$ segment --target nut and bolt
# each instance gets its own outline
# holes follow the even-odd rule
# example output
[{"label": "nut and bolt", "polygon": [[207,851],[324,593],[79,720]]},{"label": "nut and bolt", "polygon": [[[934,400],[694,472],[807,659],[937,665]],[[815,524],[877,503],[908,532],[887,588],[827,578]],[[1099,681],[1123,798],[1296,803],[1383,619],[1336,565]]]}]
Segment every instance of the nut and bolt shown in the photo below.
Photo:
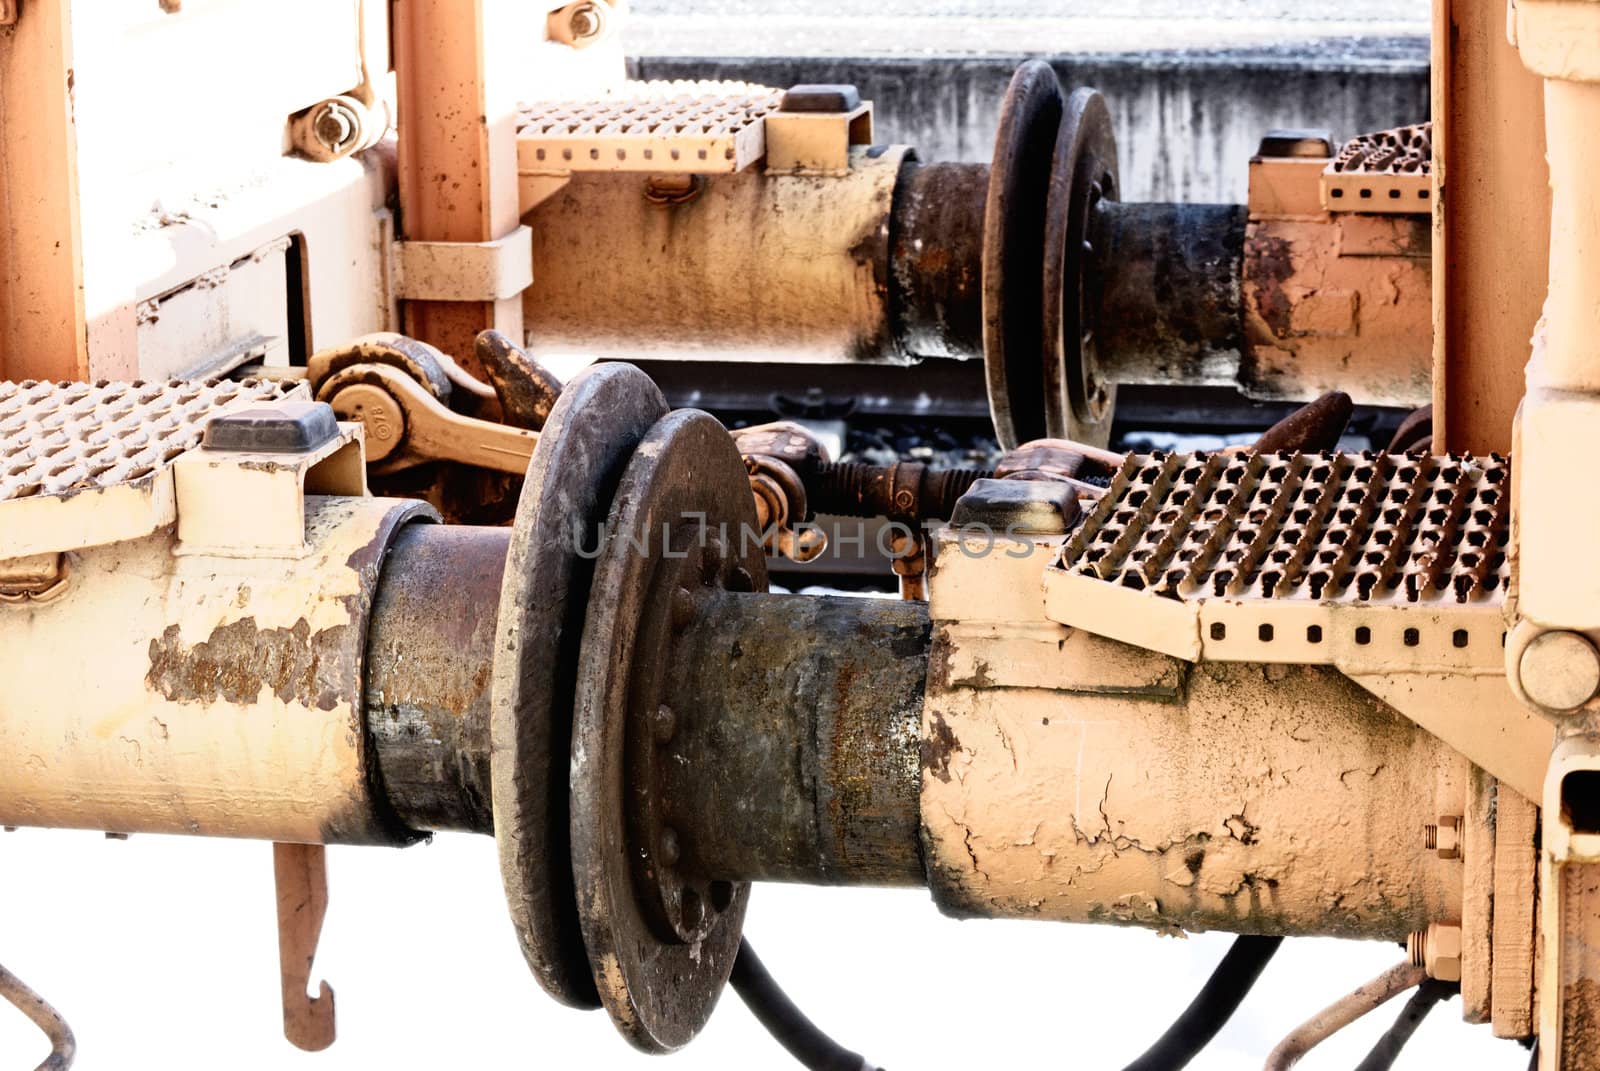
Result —
[{"label": "nut and bolt", "polygon": [[324,102],[313,117],[312,128],[315,138],[331,153],[339,153],[353,143],[361,128],[361,119],[349,105],[337,99]]},{"label": "nut and bolt", "polygon": [[677,717],[675,712],[669,705],[661,704],[651,716],[650,723],[652,734],[658,743],[667,743],[673,738],[677,730]]},{"label": "nut and bolt", "polygon": [[606,27],[605,16],[599,3],[589,2],[578,5],[572,10],[568,18],[568,28],[574,43],[586,42],[601,35]]},{"label": "nut and bolt", "polygon": [[661,831],[659,839],[658,854],[661,864],[667,867],[675,866],[681,858],[681,851],[676,831],[670,827],[664,827]]},{"label": "nut and bolt", "polygon": [[1571,711],[1583,706],[1600,690],[1600,654],[1589,640],[1576,632],[1557,630],[1539,634],[1523,649],[1517,666],[1521,686],[1527,697],[1540,706],[1553,711]]},{"label": "nut and bolt", "polygon": [[1441,816],[1436,824],[1428,824],[1424,826],[1424,839],[1425,849],[1436,851],[1440,859],[1458,859],[1461,854],[1461,818],[1457,816]]},{"label": "nut and bolt", "polygon": [[681,632],[687,629],[696,616],[696,603],[694,594],[688,588],[680,587],[673,593],[671,605],[671,623],[675,631]]},{"label": "nut and bolt", "polygon": [[1413,965],[1423,967],[1429,977],[1439,981],[1456,982],[1461,981],[1462,931],[1460,924],[1433,923],[1424,931],[1413,932],[1407,939],[1407,950]]}]

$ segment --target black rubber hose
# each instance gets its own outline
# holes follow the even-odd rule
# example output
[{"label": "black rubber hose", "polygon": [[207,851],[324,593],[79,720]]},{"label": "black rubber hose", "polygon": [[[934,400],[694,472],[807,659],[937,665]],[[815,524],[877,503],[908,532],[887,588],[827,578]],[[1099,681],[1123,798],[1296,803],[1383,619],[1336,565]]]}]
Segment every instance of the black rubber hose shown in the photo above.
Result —
[{"label": "black rubber hose", "polygon": [[1186,1066],[1211,1041],[1240,1005],[1280,946],[1282,937],[1246,936],[1237,938],[1195,998],[1166,1031],[1147,1051],[1127,1066],[1126,1071],[1175,1071]]},{"label": "black rubber hose", "polygon": [[743,940],[733,967],[730,980],[733,988],[749,1009],[779,1044],[803,1066],[813,1071],[876,1071],[862,1056],[840,1046],[809,1020],[782,990],[761,962],[748,941]]},{"label": "black rubber hose", "polygon": [[1458,991],[1458,985],[1432,980],[1423,982],[1409,1000],[1395,1021],[1357,1067],[1357,1071],[1388,1071],[1422,1022],[1436,1005],[1448,999]]}]

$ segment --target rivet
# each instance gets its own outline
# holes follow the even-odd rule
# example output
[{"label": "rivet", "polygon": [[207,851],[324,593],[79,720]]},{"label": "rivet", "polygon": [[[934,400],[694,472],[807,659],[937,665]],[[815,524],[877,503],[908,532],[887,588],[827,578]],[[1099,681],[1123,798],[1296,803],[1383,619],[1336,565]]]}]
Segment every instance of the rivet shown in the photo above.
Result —
[{"label": "rivet", "polygon": [[676,733],[677,725],[677,718],[674,710],[669,705],[661,704],[656,710],[651,718],[651,729],[656,740],[661,743],[665,743],[671,740]]},{"label": "rivet", "polygon": [[694,889],[684,888],[680,894],[680,902],[682,922],[685,929],[691,931],[698,930],[703,923],[705,915],[704,906],[699,895]]},{"label": "rivet", "polygon": [[1586,637],[1570,631],[1550,631],[1536,636],[1522,652],[1518,667],[1521,686],[1528,697],[1544,708],[1562,711],[1577,709],[1592,698],[1600,687],[1600,654]]},{"label": "rivet", "polygon": [[661,863],[665,866],[675,866],[681,857],[681,850],[676,832],[670,827],[664,827],[660,833],[658,849],[658,856]]},{"label": "rivet", "polygon": [[721,572],[722,562],[726,552],[724,544],[720,537],[716,535],[712,535],[705,540],[702,562],[702,575],[705,583],[715,583]]},{"label": "rivet", "polygon": [[673,593],[671,607],[671,621],[673,629],[680,632],[686,629],[694,620],[696,609],[693,593],[686,588],[680,587]]}]

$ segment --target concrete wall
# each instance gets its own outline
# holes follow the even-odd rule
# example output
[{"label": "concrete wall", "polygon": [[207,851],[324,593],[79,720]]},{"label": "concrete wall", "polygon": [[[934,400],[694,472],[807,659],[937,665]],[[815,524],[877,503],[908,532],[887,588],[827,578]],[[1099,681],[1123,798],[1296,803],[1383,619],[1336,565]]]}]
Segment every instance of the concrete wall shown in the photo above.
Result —
[{"label": "concrete wall", "polygon": [[[1116,126],[1124,200],[1243,202],[1246,191],[1246,165],[1262,134],[1271,127],[1325,127],[1338,139],[1428,118],[1429,98],[1426,39],[1397,39],[1201,54],[1177,52],[1051,58],[1065,86],[1093,85],[1107,96]],[[1019,57],[897,58],[738,58],[644,57],[631,60],[634,77],[650,79],[736,79],[781,86],[803,83],[851,83],[876,104],[878,140],[913,144],[925,160],[988,161],[1000,102]]]}]

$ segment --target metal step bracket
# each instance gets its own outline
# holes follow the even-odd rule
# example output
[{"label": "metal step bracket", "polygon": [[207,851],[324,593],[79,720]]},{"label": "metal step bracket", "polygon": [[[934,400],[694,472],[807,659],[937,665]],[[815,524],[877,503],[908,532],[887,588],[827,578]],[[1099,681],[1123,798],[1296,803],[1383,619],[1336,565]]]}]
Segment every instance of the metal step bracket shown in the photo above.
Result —
[{"label": "metal step bracket", "polygon": [[[1369,453],[1129,455],[1104,497],[1070,536],[1044,578],[1045,614],[1056,622],[1192,662],[1210,661],[1333,666],[1530,798],[1539,798],[1551,745],[1551,727],[1518,703],[1506,682],[1504,598],[1510,575],[1508,560],[1510,465],[1501,458],[1399,456]],[[1452,703],[1438,702],[1446,684]]]},{"label": "metal step bracket", "polygon": [[246,558],[299,558],[308,554],[306,494],[365,496],[366,486],[362,425],[338,422],[327,403],[295,400],[237,410],[208,421],[201,446],[177,457],[174,467],[177,508],[177,554]]},{"label": "metal step bracket", "polygon": [[261,379],[240,381],[98,382],[0,382],[0,561],[86,548],[138,538],[176,521],[175,461],[200,443],[207,422],[216,416],[262,404],[310,398],[305,385]]},{"label": "metal step bracket", "polygon": [[524,213],[552,194],[575,172],[633,172],[643,174],[728,174],[742,171],[767,155],[766,117],[778,110],[784,94],[780,89],[741,82],[701,81],[633,81],[609,95],[590,99],[543,101],[524,105],[517,131],[519,185]]},{"label": "metal step bracket", "polygon": [[871,145],[873,140],[873,105],[862,101],[854,85],[797,85],[784,94],[779,109],[766,118],[766,171],[769,176],[840,176],[849,172],[851,147]]}]

